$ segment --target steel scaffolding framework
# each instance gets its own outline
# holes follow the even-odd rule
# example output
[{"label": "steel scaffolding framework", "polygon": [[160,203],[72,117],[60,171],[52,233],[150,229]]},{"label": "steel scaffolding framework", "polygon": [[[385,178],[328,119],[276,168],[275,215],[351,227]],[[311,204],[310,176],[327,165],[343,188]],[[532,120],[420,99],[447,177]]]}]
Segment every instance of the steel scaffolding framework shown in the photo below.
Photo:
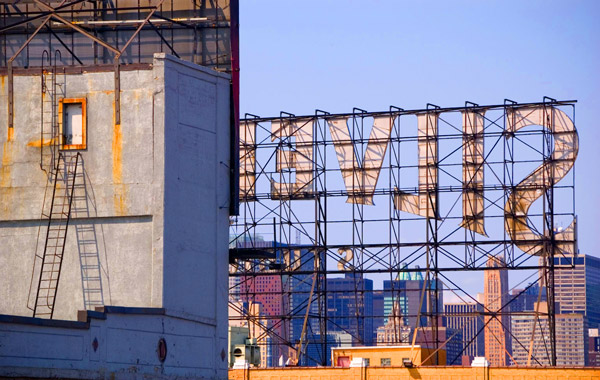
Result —
[{"label": "steel scaffolding framework", "polygon": [[[574,123],[576,101],[559,101],[545,96],[542,102],[519,103],[506,99],[503,104],[481,106],[467,101],[464,107],[441,108],[429,103],[425,109],[407,110],[392,106],[385,112],[368,112],[355,107],[351,113],[333,114],[318,110],[312,115],[298,116],[283,112],[277,117],[264,117],[248,114],[240,122],[240,215],[231,219],[230,234],[230,323],[246,325],[257,330],[253,334],[266,351],[285,357],[299,355],[299,363],[326,364],[328,348],[334,345],[327,333],[344,332],[351,335],[353,344],[375,344],[363,330],[369,321],[389,317],[394,325],[396,339],[384,343],[400,343],[401,326],[396,326],[396,315],[373,315],[364,307],[375,291],[367,287],[364,280],[388,281],[392,288],[387,290],[394,308],[399,299],[406,300],[408,289],[394,289],[398,276],[423,273],[423,288],[418,290],[418,313],[401,316],[415,320],[409,343],[413,343],[421,330],[421,343],[437,349],[445,348],[452,336],[440,336],[445,314],[442,306],[444,293],[463,302],[477,303],[469,277],[478,280],[485,271],[507,269],[522,294],[539,282],[549,305],[547,314],[539,310],[518,313],[548,317],[550,336],[545,359],[556,366],[554,287],[554,257],[572,257],[576,254],[575,177],[573,166],[579,147]],[[482,311],[467,315],[485,321],[475,336],[466,338],[460,354],[448,358],[448,364],[460,364],[461,355],[491,323],[499,323],[510,336],[510,329],[502,315],[511,315],[510,305],[515,298],[503,298],[498,310],[482,305]],[[353,307],[349,315],[337,315],[332,300],[338,295],[350,296]],[[342,276],[353,279],[354,289],[328,289],[327,281]],[[531,342],[522,342],[512,336],[511,341],[530,352],[530,363],[541,363],[532,353]],[[502,348],[510,358],[510,349],[505,341]],[[491,259],[499,262],[500,266],[488,266]]]},{"label": "steel scaffolding framework", "polygon": [[[237,1],[221,0],[212,1],[176,0],[155,0],[142,3],[138,0],[62,0],[58,1],[26,0],[17,2],[0,0],[0,66],[5,67],[8,78],[8,127],[13,128],[13,75],[21,70],[38,67],[42,74],[51,67],[59,67],[62,72],[92,71],[107,65],[115,74],[115,123],[120,124],[120,72],[123,66],[148,65],[152,63],[153,53],[166,52],[182,59],[225,72],[234,72],[237,77],[237,19],[231,22],[231,12],[237,18]],[[236,43],[233,56],[231,41]],[[232,33],[232,24],[236,30]]]}]

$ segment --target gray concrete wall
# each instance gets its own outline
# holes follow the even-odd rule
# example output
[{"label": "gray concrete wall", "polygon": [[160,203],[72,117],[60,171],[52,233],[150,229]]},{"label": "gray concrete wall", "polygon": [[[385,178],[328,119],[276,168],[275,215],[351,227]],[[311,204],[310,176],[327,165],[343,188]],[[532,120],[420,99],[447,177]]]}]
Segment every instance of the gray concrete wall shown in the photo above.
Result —
[{"label": "gray concrete wall", "polygon": [[[87,149],[82,152],[85,175],[84,197],[74,211],[69,230],[54,319],[75,319],[77,310],[85,309],[81,268],[82,240],[96,240],[92,250],[96,253],[101,270],[103,304],[110,305],[145,307],[165,307],[169,312],[217,326],[220,317],[225,321],[218,336],[226,341],[227,257],[229,162],[229,76],[158,53],[150,70],[125,71],[121,72],[121,125],[114,124],[114,75],[112,71],[58,76],[60,98],[87,98]],[[36,245],[39,254],[44,242],[45,222],[40,220],[45,191],[49,182],[40,167],[40,135],[42,94],[41,75],[14,76],[15,100],[14,134],[10,137],[5,122],[0,123],[1,164],[0,169],[0,314],[31,316],[31,312],[26,306]],[[0,120],[7,120],[7,78],[2,76],[0,94]]]},{"label": "gray concrete wall", "polygon": [[[114,124],[114,72],[102,72],[67,75],[58,78],[60,97],[87,99],[87,149],[82,152],[85,185],[78,190],[68,234],[54,317],[55,319],[74,320],[79,310],[95,306],[85,302],[84,291],[91,286],[84,281],[83,264],[90,259],[99,265],[101,304],[134,307],[162,307],[170,315],[193,322],[210,337],[209,356],[214,368],[226,371],[227,363],[219,353],[227,351],[227,283],[229,180],[229,76],[162,54],[157,54],[151,69],[121,72],[121,125]],[[52,185],[40,167],[40,150],[45,142],[40,140],[42,94],[41,75],[16,75],[14,79],[15,97],[14,134],[8,133],[7,123],[0,123],[1,164],[0,169],[0,314],[31,316],[32,312],[26,307],[35,253],[42,253],[47,223],[40,218],[46,190],[51,191]],[[7,94],[6,77],[1,77],[0,120],[7,120]]]},{"label": "gray concrete wall", "polygon": [[[155,166],[155,146],[162,144],[160,131],[154,129],[155,94],[165,86],[162,77],[155,77],[153,70],[122,72],[122,124],[114,124],[114,74],[110,72],[58,76],[59,97],[87,99],[87,149],[82,152],[86,185],[80,194],[86,197],[87,211],[74,213],[68,234],[54,317],[58,319],[75,319],[77,311],[85,308],[84,301],[80,257],[84,247],[77,239],[77,227],[84,226],[94,228],[101,274],[104,305],[161,306],[161,297],[152,293],[153,277],[162,280],[162,270],[152,265],[156,256],[162,256],[162,247],[153,243],[156,221],[162,219],[162,172]],[[15,97],[14,135],[9,138],[5,121],[0,136],[2,159],[0,170],[0,313],[32,316],[31,312],[26,306],[35,252],[42,253],[47,223],[40,221],[46,187],[51,191],[52,187],[45,172],[40,169],[40,151],[44,143],[40,137],[42,95],[40,74],[14,77]],[[7,95],[5,87],[0,98],[0,120],[7,120]]]},{"label": "gray concrete wall", "polygon": [[[212,352],[215,345],[214,335],[210,328],[194,322],[166,315],[164,310],[159,309],[151,310],[108,307],[106,313],[92,312],[80,322],[49,321],[42,324],[39,319],[27,318],[16,319],[0,316],[0,377],[83,378],[105,379],[192,378],[223,379],[227,377],[226,370],[219,370],[215,364],[216,359]],[[166,359],[162,362],[158,356],[158,343],[161,338],[165,340],[167,351]]]},{"label": "gray concrete wall", "polygon": [[[165,180],[164,213],[163,307],[171,314],[193,319],[215,327],[214,348],[219,368],[227,369],[228,287],[229,172],[229,80],[227,76],[178,60],[167,59],[154,65],[157,72],[164,62],[165,89],[164,94],[164,111],[165,150],[164,176]],[[225,361],[220,355],[225,352]]]}]

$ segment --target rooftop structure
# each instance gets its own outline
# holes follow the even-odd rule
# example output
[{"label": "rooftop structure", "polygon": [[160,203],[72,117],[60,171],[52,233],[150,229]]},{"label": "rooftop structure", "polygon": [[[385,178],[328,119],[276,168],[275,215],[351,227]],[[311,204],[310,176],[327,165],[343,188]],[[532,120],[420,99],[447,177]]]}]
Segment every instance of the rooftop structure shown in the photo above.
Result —
[{"label": "rooftop structure", "polygon": [[446,359],[446,354],[444,349],[440,350],[435,355],[433,349],[420,346],[402,345],[396,346],[353,347],[347,347],[333,348],[331,353],[333,366],[340,367],[348,367],[354,358],[362,358],[367,360],[367,366],[380,367],[396,367],[412,365],[418,366],[423,365],[435,365],[439,363],[435,361],[439,359],[440,363],[445,363]]}]

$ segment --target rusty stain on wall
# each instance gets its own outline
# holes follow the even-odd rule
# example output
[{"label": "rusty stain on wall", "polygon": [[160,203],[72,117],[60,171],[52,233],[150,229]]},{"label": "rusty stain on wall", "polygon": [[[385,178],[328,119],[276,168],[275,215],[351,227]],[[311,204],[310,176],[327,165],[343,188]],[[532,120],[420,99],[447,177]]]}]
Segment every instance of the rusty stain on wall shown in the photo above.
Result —
[{"label": "rusty stain on wall", "polygon": [[34,140],[27,143],[27,146],[30,147],[40,148],[43,146],[49,146],[57,139],[51,138],[53,139],[44,139]]},{"label": "rusty stain on wall", "polygon": [[12,175],[11,175],[13,159],[14,137],[14,128],[8,128],[7,141],[3,142],[0,171],[0,193],[1,197],[0,202],[1,207],[0,211],[2,215],[8,215],[10,211],[10,208],[13,203],[13,199],[14,190],[12,187]]},{"label": "rusty stain on wall", "polygon": [[[122,131],[121,124],[113,123],[113,130],[112,153],[113,158],[112,171],[114,187],[113,202],[116,215],[122,216],[127,214],[126,205],[127,190],[122,178]],[[115,105],[113,101],[113,119],[114,121],[115,109]]]}]

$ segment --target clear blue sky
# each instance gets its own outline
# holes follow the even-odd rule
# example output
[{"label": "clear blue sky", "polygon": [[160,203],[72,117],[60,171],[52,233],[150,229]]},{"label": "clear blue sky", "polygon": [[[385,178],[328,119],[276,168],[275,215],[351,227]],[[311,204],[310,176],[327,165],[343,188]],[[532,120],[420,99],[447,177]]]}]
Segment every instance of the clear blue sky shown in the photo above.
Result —
[{"label": "clear blue sky", "polygon": [[317,108],[333,112],[348,112],[357,107],[372,111],[385,110],[391,104],[407,109],[424,107],[427,102],[443,106],[461,106],[467,100],[482,104],[500,104],[505,97],[521,102],[541,101],[544,95],[563,100],[577,99],[576,124],[580,138],[580,149],[576,164],[576,190],[580,252],[600,256],[600,228],[598,222],[600,207],[600,169],[600,128],[595,118],[600,109],[600,1],[312,1],[242,1],[240,10],[241,60],[241,111],[264,116],[277,116],[280,110],[298,114],[310,114]]}]

